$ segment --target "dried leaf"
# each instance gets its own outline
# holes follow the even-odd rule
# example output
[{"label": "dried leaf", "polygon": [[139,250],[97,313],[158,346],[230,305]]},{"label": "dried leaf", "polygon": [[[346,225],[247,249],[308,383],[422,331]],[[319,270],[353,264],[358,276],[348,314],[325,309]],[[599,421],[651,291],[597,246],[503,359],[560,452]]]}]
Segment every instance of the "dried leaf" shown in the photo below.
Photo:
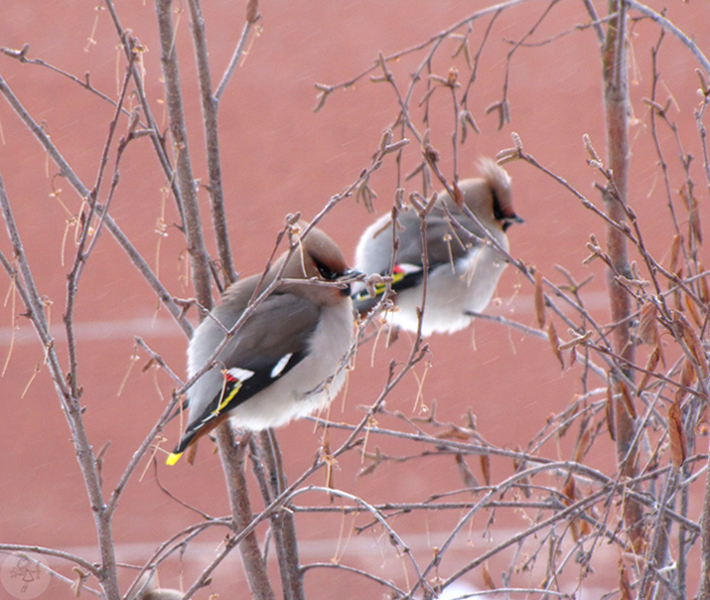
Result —
[{"label": "dried leaf", "polygon": [[[676,286],[672,293],[674,304],[676,311],[682,311],[683,309],[681,294],[680,289]],[[683,280],[683,268],[681,267],[675,274],[679,280]]]},{"label": "dried leaf", "polygon": [[613,396],[612,385],[608,384],[606,392],[606,399],[605,408],[607,427],[611,439],[615,442],[616,437],[615,432],[615,417],[613,400]]},{"label": "dried leaf", "polygon": [[680,382],[680,386],[676,392],[675,401],[679,406],[689,391],[687,389],[694,383],[696,375],[695,369],[688,357],[685,356],[681,370]]},{"label": "dried leaf", "polygon": [[682,244],[683,240],[682,236],[677,234],[674,237],[671,248],[670,268],[669,270],[674,273],[678,272]]},{"label": "dried leaf", "polygon": [[[705,275],[701,275],[698,279],[699,289],[699,295],[702,302],[706,307],[710,301],[710,289],[708,286],[707,279]],[[706,272],[702,263],[700,263],[698,268],[700,273]]]},{"label": "dried leaf", "polygon": [[542,273],[538,270],[535,271],[535,282],[534,299],[535,311],[539,328],[544,329],[546,321],[546,310],[544,298],[543,283],[543,278]]},{"label": "dried leaf", "polygon": [[[700,90],[703,95],[707,97],[710,93],[710,90],[704,76],[703,72],[699,68],[695,68],[695,72],[700,82]],[[25,49],[23,46],[23,52]]]},{"label": "dried leaf", "polygon": [[561,494],[567,499],[563,500],[563,501],[566,506],[571,506],[577,499],[575,480],[573,475],[570,475],[561,490]]},{"label": "dried leaf", "polygon": [[491,479],[490,466],[490,457],[486,454],[481,454],[480,457],[480,461],[483,478],[486,485],[490,486]]},{"label": "dried leaf", "polygon": [[459,473],[464,484],[465,488],[472,488],[479,487],[479,484],[476,478],[469,468],[462,454],[456,454],[455,458]]},{"label": "dried leaf", "polygon": [[701,224],[697,199],[693,195],[690,198],[689,227],[690,237],[696,240],[699,245],[702,245],[703,239]]},{"label": "dried leaf", "polygon": [[657,345],[658,336],[657,321],[657,308],[654,302],[648,302],[643,305],[640,311],[638,330],[638,336],[643,343],[650,345]]},{"label": "dried leaf", "polygon": [[684,294],[686,306],[693,322],[698,328],[702,328],[703,324],[703,320],[700,315],[695,304],[694,300],[688,295]]},{"label": "dried leaf", "polygon": [[482,565],[482,573],[485,586],[490,590],[496,590],[497,587],[489,571],[487,564]]},{"label": "dried leaf", "polygon": [[700,367],[704,378],[710,376],[710,371],[704,351],[696,332],[682,314],[676,311],[673,315],[673,319],[674,323],[678,328],[685,343],[692,356]]},{"label": "dried leaf", "polygon": [[[571,506],[576,500],[576,489],[574,477],[570,475],[562,489],[561,492],[564,497],[563,501],[566,506]],[[573,518],[570,523],[570,530],[574,541],[577,542],[580,537],[580,532],[577,518]]]},{"label": "dried leaf", "polygon": [[626,568],[621,557],[619,559],[619,600],[632,600],[633,596],[631,586],[629,579],[628,573]]},{"label": "dried leaf", "polygon": [[591,444],[591,434],[589,429],[585,429],[580,438],[575,451],[574,458],[574,462],[581,463],[589,448]]},{"label": "dried leaf", "polygon": [[687,442],[682,420],[682,415],[678,404],[672,403],[668,409],[668,430],[670,442],[670,448],[672,464],[676,470],[680,470],[681,466],[687,457]]},{"label": "dried leaf", "polygon": [[[592,527],[590,523],[586,520],[579,518],[577,520],[579,528],[580,533],[582,537],[586,536],[592,533]],[[587,511],[584,511],[586,515]]]},{"label": "dried leaf", "polygon": [[690,211],[691,210],[689,193],[687,180],[678,191],[678,194],[681,198],[686,209],[686,210]]},{"label": "dried leaf", "polygon": [[560,344],[557,334],[556,330],[552,321],[550,321],[547,332],[549,340],[551,344],[553,352],[559,361],[563,370],[565,369],[564,359],[562,354],[559,348]]},{"label": "dried leaf", "polygon": [[246,10],[246,21],[250,24],[254,24],[258,18],[259,14],[258,0],[248,0]]},{"label": "dried leaf", "polygon": [[465,429],[454,425],[452,425],[448,430],[436,436],[439,439],[449,439],[458,440],[466,442],[470,441],[472,437],[472,433]]},{"label": "dried leaf", "polygon": [[[472,411],[470,407],[467,410],[467,428],[472,431],[476,431],[477,427],[476,419],[476,415]],[[433,410],[436,405],[433,402],[432,407],[432,416],[433,414]]]},{"label": "dried leaf", "polygon": [[659,361],[660,353],[659,346],[656,346],[649,356],[642,375],[637,388],[637,394],[640,395],[641,393],[647,386]]},{"label": "dried leaf", "polygon": [[637,418],[637,413],[632,395],[630,393],[628,388],[624,382],[620,380],[619,385],[622,399],[627,412],[629,416],[633,419]]},{"label": "dried leaf", "polygon": [[[580,499],[576,487],[575,478],[570,474],[561,491],[561,493],[564,497],[563,502],[566,506],[570,506]],[[583,536],[591,533],[591,526],[585,521],[578,517],[574,517],[570,523],[570,528],[573,539],[576,542]]]}]

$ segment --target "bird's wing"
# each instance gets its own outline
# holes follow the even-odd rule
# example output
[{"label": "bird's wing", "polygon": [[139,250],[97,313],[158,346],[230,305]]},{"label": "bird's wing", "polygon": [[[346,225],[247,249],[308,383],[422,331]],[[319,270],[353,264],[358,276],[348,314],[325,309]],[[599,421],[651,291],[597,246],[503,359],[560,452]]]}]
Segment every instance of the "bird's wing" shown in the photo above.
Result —
[{"label": "bird's wing", "polygon": [[434,268],[439,265],[447,263],[453,263],[466,255],[473,249],[484,244],[484,240],[481,229],[477,226],[473,220],[462,214],[458,208],[452,203],[447,203],[448,212],[439,206],[433,210],[427,220],[427,246],[430,268]]},{"label": "bird's wing", "polygon": [[[381,226],[372,237],[368,254],[380,257],[379,263],[371,260],[372,265],[378,264],[379,269],[375,270],[369,264],[360,269],[368,273],[375,272],[385,276],[392,269],[393,280],[391,287],[393,291],[398,292],[420,285],[423,277],[423,248],[421,232],[421,221],[413,209],[399,215],[397,234],[399,245],[396,256],[396,263],[392,268],[391,220],[383,221]],[[453,204],[449,209],[451,217],[439,206],[435,207],[426,218],[427,257],[430,270],[442,265],[449,264],[453,265],[470,251],[483,243],[475,223],[463,216]],[[352,297],[360,314],[366,312],[375,305],[386,288],[386,284],[376,284],[375,289],[375,298],[371,297],[366,289],[360,290]],[[461,227],[451,224],[451,218],[455,218]]]},{"label": "bird's wing", "polygon": [[[216,426],[232,409],[266,388],[291,370],[308,355],[310,339],[318,324],[320,313],[319,307],[311,301],[296,295],[274,293],[258,306],[233,339],[229,341],[218,357],[218,365],[222,372],[221,384],[210,397],[200,399],[191,406],[190,421],[180,442],[169,459],[169,464],[174,464],[185,449],[200,437]],[[221,330],[212,320],[204,322],[201,326]],[[220,319],[220,310],[215,310],[215,317]],[[225,327],[232,326],[224,322]]]}]

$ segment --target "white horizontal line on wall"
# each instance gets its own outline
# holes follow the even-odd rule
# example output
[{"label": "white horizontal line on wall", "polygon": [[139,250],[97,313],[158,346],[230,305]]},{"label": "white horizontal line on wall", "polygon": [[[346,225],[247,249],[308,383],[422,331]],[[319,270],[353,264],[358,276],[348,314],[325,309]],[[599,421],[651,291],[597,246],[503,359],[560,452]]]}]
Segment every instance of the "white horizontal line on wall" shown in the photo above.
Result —
[{"label": "white horizontal line on wall", "polygon": [[[144,317],[135,319],[77,322],[74,327],[76,341],[95,341],[121,339],[131,339],[137,336],[156,337],[185,337],[182,331],[173,319],[163,318]],[[491,302],[486,312],[492,315],[500,315],[520,322],[531,327],[535,326],[530,318],[534,311],[533,297],[528,295],[519,295]],[[9,327],[0,327],[0,346],[21,345],[37,343],[38,339],[33,327],[26,319],[21,318],[19,329],[15,329],[13,342],[13,329]],[[608,295],[604,292],[592,292],[583,296],[586,309],[593,312],[605,309],[608,305]],[[66,342],[66,331],[61,321],[51,326],[51,332],[56,342]],[[563,301],[558,301],[559,308],[568,314],[572,311]]]},{"label": "white horizontal line on wall", "polygon": [[[173,319],[159,318],[144,318],[121,320],[77,322],[74,326],[74,333],[77,341],[97,341],[113,339],[131,339],[137,336],[156,337],[184,337],[184,333]],[[12,341],[13,331],[10,327],[0,327],[0,346],[21,345],[38,343],[38,336],[30,323],[23,318],[23,322],[19,328],[14,330],[14,342]],[[50,330],[55,342],[66,342],[66,331],[63,323],[52,325]]]},{"label": "white horizontal line on wall", "polygon": [[[298,539],[298,551],[301,562],[329,559],[328,553],[337,551],[340,555],[372,558],[373,549],[377,547],[386,552],[392,547],[387,536],[379,535],[373,536],[352,536],[348,539],[328,538],[308,540]],[[494,546],[494,540],[500,541],[514,537],[520,530],[509,528],[492,528],[484,538],[482,530],[476,531],[467,530],[467,534],[458,536],[451,546],[452,551],[463,550],[470,553]],[[115,545],[116,557],[119,562],[135,564],[143,564],[151,558],[162,542],[157,540],[155,543],[146,542],[136,543],[120,543]],[[452,532],[443,530],[424,533],[411,534],[400,532],[408,547],[415,552],[430,552],[432,547],[442,544]],[[207,542],[193,541],[188,544],[189,551],[182,557],[182,561],[196,561],[208,564],[223,547],[220,542]],[[91,561],[98,560],[97,546],[83,546],[61,549],[65,552]],[[239,551],[235,548],[226,560],[241,560]],[[50,556],[44,556],[48,562],[58,564],[63,561]],[[269,556],[270,560],[277,560],[272,550]],[[178,550],[173,556],[177,559],[180,554]],[[470,540],[475,540],[473,546]]]}]

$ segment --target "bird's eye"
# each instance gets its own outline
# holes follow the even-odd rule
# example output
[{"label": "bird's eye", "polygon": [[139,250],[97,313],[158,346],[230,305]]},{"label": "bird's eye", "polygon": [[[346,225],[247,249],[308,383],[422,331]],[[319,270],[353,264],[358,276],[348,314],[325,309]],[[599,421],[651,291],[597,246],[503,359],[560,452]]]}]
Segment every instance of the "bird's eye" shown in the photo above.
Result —
[{"label": "bird's eye", "polygon": [[331,281],[335,280],[339,277],[339,273],[335,272],[329,267],[325,264],[315,259],[315,264],[321,276],[325,279]]}]

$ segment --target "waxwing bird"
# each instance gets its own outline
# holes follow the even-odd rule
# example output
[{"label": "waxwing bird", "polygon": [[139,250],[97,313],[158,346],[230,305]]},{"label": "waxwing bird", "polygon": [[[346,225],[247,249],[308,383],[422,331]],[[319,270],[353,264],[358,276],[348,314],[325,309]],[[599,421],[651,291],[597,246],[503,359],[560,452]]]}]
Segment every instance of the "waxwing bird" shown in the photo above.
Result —
[{"label": "waxwing bird", "polygon": [[[427,282],[427,294],[422,322],[422,335],[457,331],[467,326],[472,318],[469,313],[482,311],[490,301],[506,263],[505,256],[491,244],[484,231],[446,192],[441,192],[426,220],[426,239],[429,268]],[[420,216],[412,207],[398,215],[394,233],[399,243],[393,264],[393,227],[391,214],[383,216],[366,229],[357,245],[355,269],[366,274],[393,275],[392,300],[396,307],[390,314],[391,323],[403,329],[416,333],[418,326],[417,307],[421,307],[423,298],[423,248]],[[511,224],[524,222],[513,211],[510,176],[491,159],[483,159],[478,167],[482,177],[459,182],[464,204],[505,252],[509,249],[506,231]],[[361,282],[352,287],[355,306],[361,315],[371,310],[378,302],[385,289],[385,284],[377,284],[374,298]]]},{"label": "waxwing bird", "polygon": [[236,282],[225,291],[222,302],[198,326],[188,347],[188,377],[192,378],[202,370],[256,296],[274,282],[281,271],[281,280],[277,288],[258,305],[219,352],[215,363],[186,391],[189,414],[185,431],[180,442],[166,462],[174,464],[183,452],[225,419],[231,417],[240,429],[252,431],[278,426],[327,406],[344,383],[345,373],[340,367],[353,339],[353,310],[348,281],[356,274],[347,265],[338,247],[325,233],[313,227],[299,242],[291,255],[283,254],[264,275],[255,275]]}]

